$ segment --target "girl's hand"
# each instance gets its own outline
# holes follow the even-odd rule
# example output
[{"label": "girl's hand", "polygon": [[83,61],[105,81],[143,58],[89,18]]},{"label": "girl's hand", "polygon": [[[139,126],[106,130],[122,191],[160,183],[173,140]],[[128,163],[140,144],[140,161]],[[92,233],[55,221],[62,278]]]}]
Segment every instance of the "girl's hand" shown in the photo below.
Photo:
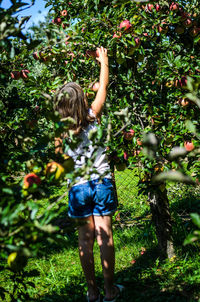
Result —
[{"label": "girl's hand", "polygon": [[107,49],[103,47],[99,47],[101,48],[97,48],[97,52],[99,56],[97,57],[96,58],[97,61],[101,63],[99,64],[104,64],[108,66],[108,62]]}]

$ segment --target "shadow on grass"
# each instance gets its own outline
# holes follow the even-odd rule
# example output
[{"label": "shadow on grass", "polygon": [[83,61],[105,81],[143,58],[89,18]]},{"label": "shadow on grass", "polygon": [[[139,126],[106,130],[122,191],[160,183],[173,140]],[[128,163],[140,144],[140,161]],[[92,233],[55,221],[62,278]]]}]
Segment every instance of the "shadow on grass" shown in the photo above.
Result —
[{"label": "shadow on grass", "polygon": [[[194,291],[199,289],[199,286],[195,285],[190,285],[184,284],[184,290],[178,290],[175,285],[167,288],[161,287],[163,276],[151,273],[151,276],[147,276],[144,278],[142,274],[143,271],[155,266],[156,261],[159,257],[159,252],[157,248],[153,248],[153,249],[146,251],[145,256],[144,255],[138,258],[135,264],[126,269],[116,273],[115,278],[117,283],[121,283],[125,286],[125,290],[121,297],[116,301],[122,302],[126,301],[133,302],[171,302],[169,301],[178,302],[194,302],[200,300],[193,298]],[[72,283],[65,287],[60,290],[59,294],[54,290],[52,290],[51,294],[47,294],[32,301],[39,302],[78,302],[86,301],[86,286],[85,281],[75,277]],[[98,274],[97,278],[97,282],[101,289],[103,287],[103,278]],[[100,300],[103,301],[103,298]]]}]

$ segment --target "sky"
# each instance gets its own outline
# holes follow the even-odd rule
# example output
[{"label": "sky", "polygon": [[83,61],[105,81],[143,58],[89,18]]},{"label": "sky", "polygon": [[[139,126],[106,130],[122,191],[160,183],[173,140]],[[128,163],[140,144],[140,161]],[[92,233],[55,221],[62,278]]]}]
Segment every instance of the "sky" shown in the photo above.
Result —
[{"label": "sky", "polygon": [[[26,27],[28,27],[32,25],[34,22],[34,24],[38,24],[39,21],[44,21],[45,17],[47,14],[50,8],[50,7],[45,8],[45,6],[46,2],[43,0],[35,0],[35,4],[34,5],[18,14],[20,18],[20,16],[31,16],[30,20],[27,23]],[[11,2],[10,0],[3,0],[1,4],[1,7],[6,9],[10,7],[12,3]],[[31,4],[31,0],[25,0],[22,2],[30,4],[27,7]]]}]

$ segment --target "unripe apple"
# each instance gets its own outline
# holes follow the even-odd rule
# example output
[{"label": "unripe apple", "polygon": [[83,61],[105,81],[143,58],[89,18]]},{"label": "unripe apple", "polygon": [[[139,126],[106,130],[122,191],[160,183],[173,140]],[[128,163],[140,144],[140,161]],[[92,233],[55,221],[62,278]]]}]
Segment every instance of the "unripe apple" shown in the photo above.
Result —
[{"label": "unripe apple", "polygon": [[121,28],[119,29],[123,29],[125,31],[129,29],[129,27],[130,29],[132,25],[131,24],[129,20],[125,20],[121,22],[119,27]]},{"label": "unripe apple", "polygon": [[193,150],[194,150],[195,147],[194,146],[193,142],[189,141],[185,141],[184,144],[185,149],[189,152]]},{"label": "unripe apple", "polygon": [[60,16],[66,17],[67,15],[67,10],[62,10],[60,14],[62,15]]},{"label": "unripe apple", "polygon": [[97,82],[93,84],[95,85],[92,86],[92,90],[95,92],[97,92],[100,86],[100,84],[101,83]]},{"label": "unripe apple", "polygon": [[179,4],[174,2],[172,2],[172,4],[170,6],[170,10],[172,11],[176,11],[176,13],[179,9]]},{"label": "unripe apple", "polygon": [[39,185],[40,185],[41,181],[40,177],[34,173],[30,173],[28,174],[24,177],[23,184],[23,189],[27,189],[33,186],[34,184]]},{"label": "unripe apple", "polygon": [[20,78],[21,76],[19,71],[13,71],[9,74],[11,74],[11,78],[15,80],[21,79]]},{"label": "unripe apple", "polygon": [[73,158],[65,154],[63,155],[64,161],[62,164],[65,170],[65,173],[69,173],[73,171],[74,169],[75,164]]},{"label": "unripe apple", "polygon": [[60,164],[54,161],[53,161],[49,163],[48,163],[46,167],[45,172],[46,176],[49,177],[53,175],[54,175],[55,180],[57,180],[61,178],[64,174],[65,170],[63,166]]}]

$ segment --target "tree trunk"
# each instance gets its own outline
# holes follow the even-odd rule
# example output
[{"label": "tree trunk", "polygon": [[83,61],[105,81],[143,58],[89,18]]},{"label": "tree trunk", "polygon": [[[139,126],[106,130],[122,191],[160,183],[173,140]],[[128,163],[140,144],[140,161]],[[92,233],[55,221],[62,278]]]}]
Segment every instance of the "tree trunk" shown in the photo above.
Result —
[{"label": "tree trunk", "polygon": [[172,238],[172,221],[169,209],[169,201],[167,195],[167,191],[164,183],[162,184],[157,185],[159,186],[152,186],[148,195],[152,216],[152,219],[156,229],[156,233],[158,242],[158,246],[161,252],[164,257],[172,258],[175,254],[174,255],[174,250]]}]

